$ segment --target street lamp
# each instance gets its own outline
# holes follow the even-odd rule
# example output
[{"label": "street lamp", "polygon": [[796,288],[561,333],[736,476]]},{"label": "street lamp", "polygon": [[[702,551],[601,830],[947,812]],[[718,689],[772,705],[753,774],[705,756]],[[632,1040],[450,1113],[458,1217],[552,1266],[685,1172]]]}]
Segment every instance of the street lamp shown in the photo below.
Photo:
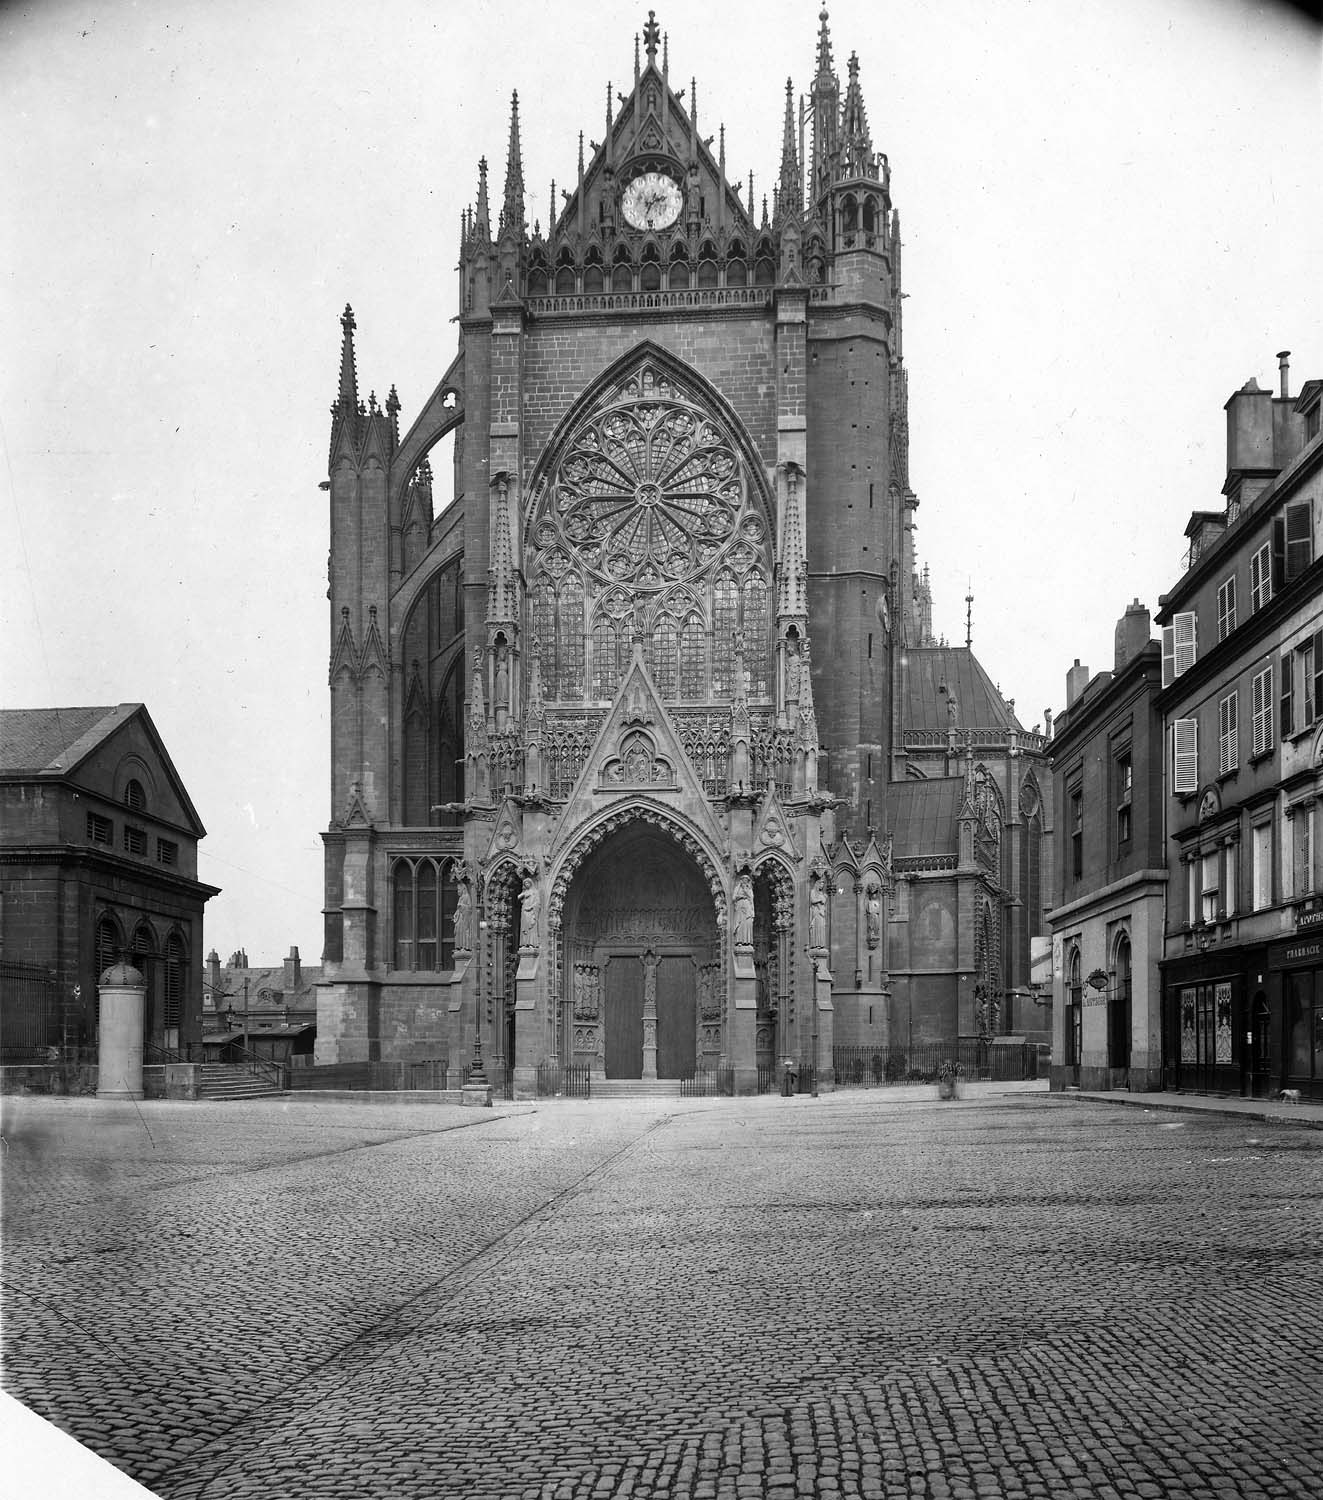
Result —
[{"label": "street lamp", "polygon": [[475,1019],[474,1056],[470,1071],[470,1083],[486,1085],[488,1081],[485,1074],[482,1056],[481,1035],[483,1004],[483,977],[485,962],[488,923],[484,916],[478,921],[479,941],[477,980],[475,986]]}]

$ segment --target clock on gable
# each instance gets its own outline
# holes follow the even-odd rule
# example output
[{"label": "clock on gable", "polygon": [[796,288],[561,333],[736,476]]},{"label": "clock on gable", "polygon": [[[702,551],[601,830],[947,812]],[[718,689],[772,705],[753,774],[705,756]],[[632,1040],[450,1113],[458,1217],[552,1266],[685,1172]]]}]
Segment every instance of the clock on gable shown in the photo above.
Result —
[{"label": "clock on gable", "polygon": [[625,184],[621,200],[621,210],[626,221],[635,228],[645,230],[662,230],[670,227],[679,217],[683,201],[679,186],[668,174],[653,170],[636,175]]}]

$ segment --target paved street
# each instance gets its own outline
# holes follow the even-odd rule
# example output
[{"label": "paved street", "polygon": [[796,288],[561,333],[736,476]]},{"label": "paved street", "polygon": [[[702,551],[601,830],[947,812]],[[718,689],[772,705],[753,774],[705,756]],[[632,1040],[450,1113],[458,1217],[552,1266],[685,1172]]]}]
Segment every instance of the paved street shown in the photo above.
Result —
[{"label": "paved street", "polygon": [[550,1102],[485,1110],[309,1101],[125,1105],[33,1098],[4,1100],[4,1387],[168,1500],[321,1497],[932,1497],[1323,1496],[1323,1130],[1027,1094],[916,1102],[878,1090],[807,1099]]}]

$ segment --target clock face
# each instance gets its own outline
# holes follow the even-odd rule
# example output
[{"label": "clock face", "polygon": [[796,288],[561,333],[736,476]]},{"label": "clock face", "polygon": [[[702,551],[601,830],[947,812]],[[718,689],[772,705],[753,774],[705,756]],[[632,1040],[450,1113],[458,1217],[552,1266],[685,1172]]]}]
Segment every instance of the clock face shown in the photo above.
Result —
[{"label": "clock face", "polygon": [[682,197],[678,185],[664,173],[652,171],[633,178],[624,188],[621,202],[622,212],[628,223],[638,229],[661,230],[673,224],[679,216],[682,206]]}]

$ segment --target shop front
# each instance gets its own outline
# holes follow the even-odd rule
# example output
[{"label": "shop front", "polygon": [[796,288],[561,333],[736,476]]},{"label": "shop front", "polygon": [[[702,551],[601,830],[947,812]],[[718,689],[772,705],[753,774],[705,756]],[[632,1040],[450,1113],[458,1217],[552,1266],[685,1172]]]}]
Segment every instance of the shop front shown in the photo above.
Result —
[{"label": "shop front", "polygon": [[1302,1099],[1323,1100],[1323,933],[1315,932],[1272,945],[1267,954],[1267,997],[1273,1034],[1268,1041],[1278,1065],[1276,1087],[1298,1089]]},{"label": "shop front", "polygon": [[1165,1088],[1195,1092],[1263,1096],[1273,1089],[1271,1003],[1264,981],[1267,976],[1264,950],[1239,948],[1164,963],[1163,1040],[1163,1075]]}]

